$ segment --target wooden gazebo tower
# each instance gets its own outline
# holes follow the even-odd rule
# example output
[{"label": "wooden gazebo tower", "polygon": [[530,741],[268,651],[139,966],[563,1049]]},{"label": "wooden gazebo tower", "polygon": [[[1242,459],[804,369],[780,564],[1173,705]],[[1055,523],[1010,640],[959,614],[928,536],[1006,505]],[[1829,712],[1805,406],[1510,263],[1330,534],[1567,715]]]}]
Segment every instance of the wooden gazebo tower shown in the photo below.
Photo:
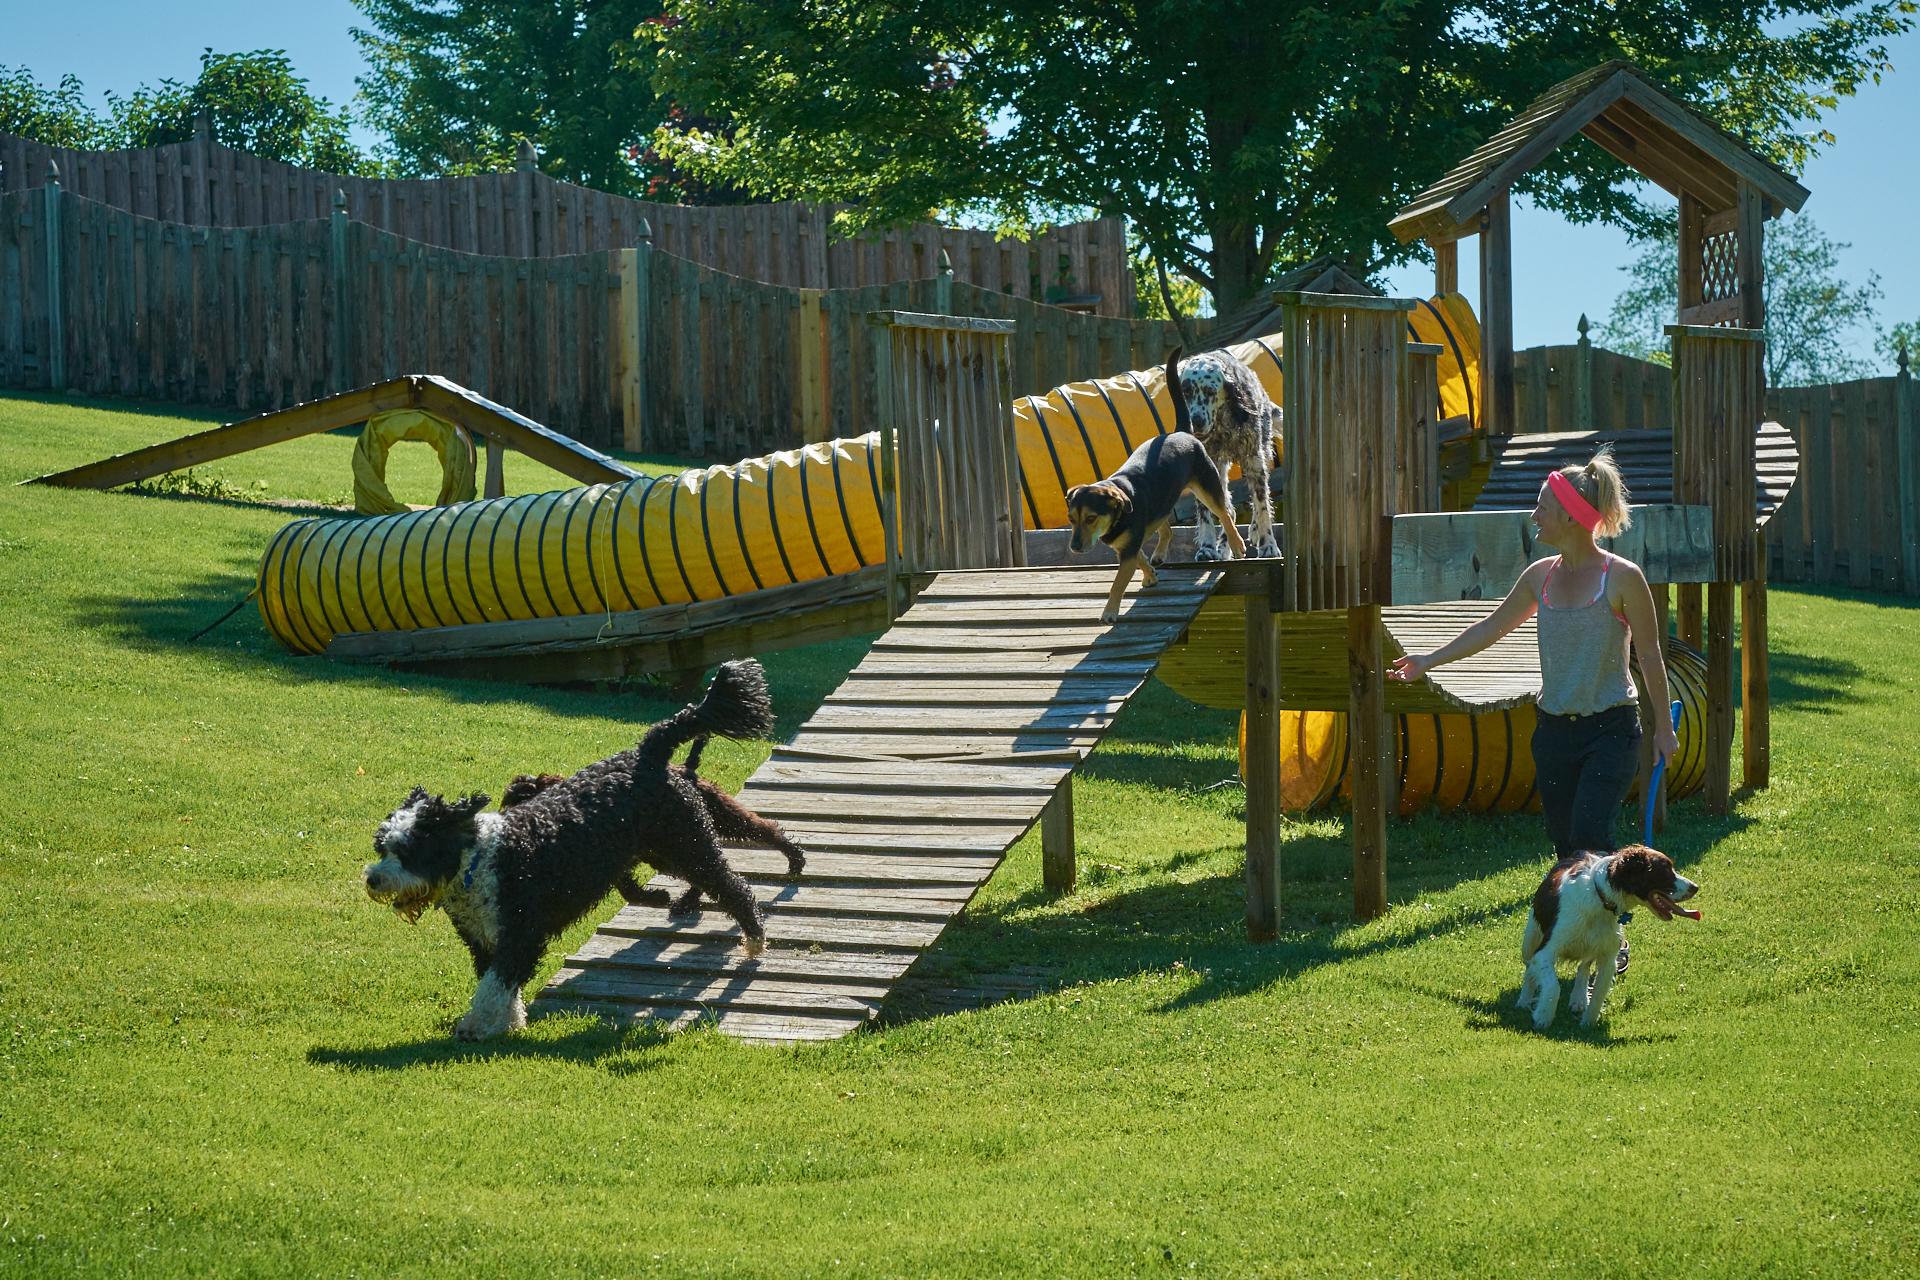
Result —
[{"label": "wooden gazebo tower", "polygon": [[[1468,235],[1480,235],[1481,373],[1486,434],[1510,436],[1516,424],[1509,194],[1515,182],[1579,133],[1679,199],[1679,308],[1673,327],[1675,393],[1674,500],[1713,508],[1716,578],[1707,588],[1709,635],[1703,637],[1699,586],[1679,586],[1679,636],[1708,652],[1710,713],[1705,802],[1709,812],[1725,812],[1730,791],[1733,590],[1741,584],[1744,682],[1744,782],[1765,787],[1768,773],[1765,556],[1755,531],[1754,441],[1765,403],[1762,239],[1766,220],[1803,206],[1809,190],[1690,107],[1666,94],[1631,63],[1613,60],[1556,85],[1399,213],[1390,224],[1403,243],[1421,237],[1434,249],[1437,290],[1457,290],[1457,243]],[[1656,605],[1667,601],[1668,588],[1655,586]]]}]

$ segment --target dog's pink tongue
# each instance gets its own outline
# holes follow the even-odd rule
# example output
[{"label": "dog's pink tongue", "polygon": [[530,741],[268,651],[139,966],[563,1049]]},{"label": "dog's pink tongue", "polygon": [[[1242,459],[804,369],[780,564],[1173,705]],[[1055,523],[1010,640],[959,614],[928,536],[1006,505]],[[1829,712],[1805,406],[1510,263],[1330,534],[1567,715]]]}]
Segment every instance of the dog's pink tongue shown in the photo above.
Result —
[{"label": "dog's pink tongue", "polygon": [[1700,911],[1677,906],[1671,899],[1664,895],[1657,895],[1649,900],[1649,905],[1665,920],[1669,920],[1675,915],[1680,915],[1698,922],[1703,918]]}]

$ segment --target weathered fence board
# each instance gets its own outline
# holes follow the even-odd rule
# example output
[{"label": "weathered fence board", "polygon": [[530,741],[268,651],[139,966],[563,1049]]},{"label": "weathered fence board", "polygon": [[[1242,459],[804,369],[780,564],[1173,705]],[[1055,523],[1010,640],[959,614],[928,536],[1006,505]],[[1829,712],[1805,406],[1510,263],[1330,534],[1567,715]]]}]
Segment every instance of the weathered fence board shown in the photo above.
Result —
[{"label": "weathered fence board", "polygon": [[[655,248],[536,257],[471,254],[426,243],[360,221],[326,216],[262,226],[192,226],[142,217],[68,191],[58,193],[60,289],[49,288],[48,187],[0,194],[0,386],[52,387],[50,301],[60,300],[67,386],[86,392],[266,411],[411,372],[443,375],[594,447],[621,445],[727,461],[878,427],[874,350],[863,316],[881,310],[934,312],[943,299],[956,315],[1014,321],[1010,350],[1014,396],[1159,363],[1179,338],[1173,324],[1079,314],[966,283],[924,279],[809,292],[722,273]],[[623,285],[622,256],[636,264]]]},{"label": "weathered fence board", "polygon": [[[1909,579],[1906,550],[1918,535],[1911,512],[1902,513],[1902,468],[1914,471],[1916,432],[1910,392],[1902,396],[1905,374],[1827,386],[1770,389],[1766,401],[1768,417],[1782,423],[1793,434],[1801,453],[1801,479],[1766,529],[1770,577],[1777,581],[1843,585],[1868,590],[1920,594],[1920,583]],[[1910,473],[1905,480],[1910,494],[1918,477]],[[1903,398],[1908,421],[1900,422]]]},{"label": "weathered fence board", "polygon": [[203,139],[132,151],[91,152],[54,147],[0,132],[0,193],[41,189],[54,161],[66,190],[140,216],[193,226],[252,227],[329,217],[336,191],[344,191],[351,217],[405,239],[462,252],[506,257],[567,256],[636,246],[643,219],[651,225],[655,248],[741,278],[794,287],[860,288],[937,275],[943,249],[959,282],[1044,302],[1063,295],[1084,299],[1097,294],[1096,314],[1124,318],[1133,315],[1135,293],[1123,219],[1107,218],[1043,230],[1030,241],[997,238],[992,232],[922,223],[848,239],[833,239],[833,217],[846,207],[797,203],[719,207],[658,204],[584,188],[532,170],[434,179],[380,179],[337,175],[274,162]]},{"label": "weathered fence board", "polygon": [[[1673,424],[1671,372],[1667,367],[1595,347],[1575,345],[1533,347],[1516,353],[1516,433],[1556,433],[1582,431],[1670,430]],[[1590,411],[1583,413],[1581,391],[1589,388]]]}]

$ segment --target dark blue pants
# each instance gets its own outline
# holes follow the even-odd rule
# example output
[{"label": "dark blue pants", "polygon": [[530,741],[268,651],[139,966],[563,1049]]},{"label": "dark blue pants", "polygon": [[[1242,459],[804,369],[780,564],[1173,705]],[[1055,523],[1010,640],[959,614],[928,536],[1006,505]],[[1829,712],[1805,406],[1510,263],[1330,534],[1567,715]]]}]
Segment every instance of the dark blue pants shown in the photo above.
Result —
[{"label": "dark blue pants", "polygon": [[1558,859],[1580,850],[1614,851],[1613,823],[1638,774],[1641,732],[1638,707],[1629,703],[1587,716],[1538,715],[1532,746],[1543,816]]}]

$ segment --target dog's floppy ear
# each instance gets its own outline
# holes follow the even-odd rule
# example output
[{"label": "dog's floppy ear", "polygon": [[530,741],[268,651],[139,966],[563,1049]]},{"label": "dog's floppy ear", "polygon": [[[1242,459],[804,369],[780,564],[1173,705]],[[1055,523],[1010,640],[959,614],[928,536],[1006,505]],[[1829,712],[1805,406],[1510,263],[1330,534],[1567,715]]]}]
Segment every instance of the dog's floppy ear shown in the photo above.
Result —
[{"label": "dog's floppy ear", "polygon": [[483,793],[476,793],[447,805],[450,818],[461,820],[469,819],[486,808],[491,803],[491,797]]},{"label": "dog's floppy ear", "polygon": [[1108,498],[1117,509],[1116,515],[1123,517],[1131,514],[1133,507],[1132,500],[1124,491],[1109,483],[1102,482],[1090,487]]},{"label": "dog's floppy ear", "polygon": [[1175,427],[1176,431],[1191,432],[1191,419],[1184,392],[1179,377],[1179,364],[1184,348],[1176,347],[1169,355],[1166,366],[1166,375],[1168,387],[1172,399]]}]

